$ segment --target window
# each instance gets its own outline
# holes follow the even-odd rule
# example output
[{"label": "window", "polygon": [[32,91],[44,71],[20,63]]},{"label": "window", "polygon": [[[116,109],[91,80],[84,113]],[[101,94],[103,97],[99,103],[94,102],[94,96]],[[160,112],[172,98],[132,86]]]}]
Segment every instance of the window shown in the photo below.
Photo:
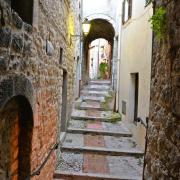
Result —
[{"label": "window", "polygon": [[122,6],[122,23],[124,24],[125,23],[131,18],[132,14],[132,0],[124,0]]},{"label": "window", "polygon": [[32,24],[33,12],[33,0],[11,0],[11,8],[15,10],[22,19],[25,22],[29,24]]},{"label": "window", "polygon": [[153,0],[145,0],[145,6],[148,6],[152,1]]},{"label": "window", "polygon": [[59,64],[62,65],[63,61],[63,48],[60,48],[60,53]]}]

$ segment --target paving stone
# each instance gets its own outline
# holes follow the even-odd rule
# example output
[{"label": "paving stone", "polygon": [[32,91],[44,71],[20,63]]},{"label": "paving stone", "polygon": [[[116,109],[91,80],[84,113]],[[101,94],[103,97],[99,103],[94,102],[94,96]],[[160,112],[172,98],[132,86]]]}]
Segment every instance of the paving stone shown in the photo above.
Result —
[{"label": "paving stone", "polygon": [[83,147],[84,145],[84,138],[82,134],[74,134],[76,135],[68,133],[67,132],[65,139],[65,141],[63,143],[64,146],[68,147],[72,147],[76,146]]},{"label": "paving stone", "polygon": [[102,129],[101,130],[103,129],[102,122],[87,122],[86,125],[87,130],[88,129],[93,129],[98,130]]},{"label": "paving stone", "polygon": [[57,170],[72,172],[82,172],[83,162],[83,154],[69,153],[61,153],[60,155],[60,159],[61,159],[59,163],[58,161],[59,166],[58,164]]},{"label": "paving stone", "polygon": [[127,175],[132,177],[134,177],[132,176],[141,178],[142,177],[143,165],[143,158],[139,158],[131,157],[125,156],[127,157],[108,156],[107,158],[110,171],[111,176],[112,175],[116,175],[120,177],[124,175]]},{"label": "paving stone", "polygon": [[107,161],[106,156],[94,154],[84,154],[83,170],[83,172],[88,173],[104,173],[108,174],[109,172],[108,162]]},{"label": "paving stone", "polygon": [[125,149],[123,150],[131,149],[135,150],[135,149],[139,150],[135,141],[133,138],[123,137],[118,137],[108,136],[104,136],[105,144],[107,148],[121,149],[121,150]]},{"label": "paving stone", "polygon": [[69,128],[77,128],[82,129],[80,128],[85,128],[86,124],[87,123],[81,120],[71,120],[69,123]]},{"label": "paving stone", "polygon": [[106,122],[102,122],[102,123],[104,130],[118,132],[130,132],[127,128],[122,122],[110,123]]},{"label": "paving stone", "polygon": [[84,146],[93,147],[105,147],[106,146],[105,143],[104,137],[101,135],[95,135],[97,136],[89,135],[84,135]]}]

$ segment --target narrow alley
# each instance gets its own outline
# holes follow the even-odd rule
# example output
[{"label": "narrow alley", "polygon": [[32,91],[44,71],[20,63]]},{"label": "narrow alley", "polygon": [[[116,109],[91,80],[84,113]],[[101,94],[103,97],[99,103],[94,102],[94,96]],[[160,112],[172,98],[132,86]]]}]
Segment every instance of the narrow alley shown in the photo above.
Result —
[{"label": "narrow alley", "polygon": [[89,84],[85,86],[81,92],[80,98],[75,102],[72,114],[71,120],[67,129],[67,134],[62,143],[61,152],[62,152],[59,164],[55,173],[55,178],[74,179],[80,180],[81,179],[131,179],[141,179],[143,168],[143,151],[138,148],[136,143],[132,136],[132,134],[121,121],[121,117],[116,113],[113,114],[114,97],[109,80],[94,80],[89,82]]},{"label": "narrow alley", "polygon": [[180,175],[180,41],[180,0],[52,0],[0,0],[0,180],[180,180]]}]

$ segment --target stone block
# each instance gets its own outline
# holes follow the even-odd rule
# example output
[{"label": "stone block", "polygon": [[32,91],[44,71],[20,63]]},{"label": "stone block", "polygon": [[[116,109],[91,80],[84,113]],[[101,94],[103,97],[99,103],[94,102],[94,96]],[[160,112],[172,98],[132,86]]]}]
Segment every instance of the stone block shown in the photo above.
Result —
[{"label": "stone block", "polygon": [[52,42],[51,42],[47,40],[46,41],[46,52],[48,56],[52,56],[54,51],[54,48]]},{"label": "stone block", "polygon": [[13,24],[14,24],[16,28],[21,29],[23,25],[23,22],[21,18],[20,18],[16,12],[13,12],[12,15]]},{"label": "stone block", "polygon": [[0,47],[7,47],[5,48],[9,47],[11,39],[11,30],[8,28],[1,28],[0,31]]},{"label": "stone block", "polygon": [[21,52],[23,47],[23,40],[22,36],[18,34],[14,34],[13,37],[12,41],[12,45],[13,49],[17,51],[17,52]]},{"label": "stone block", "polygon": [[26,23],[24,23],[24,30],[29,33],[32,33],[33,29],[32,26]]},{"label": "stone block", "polygon": [[8,63],[6,57],[0,57],[0,72],[6,71],[8,67]]}]

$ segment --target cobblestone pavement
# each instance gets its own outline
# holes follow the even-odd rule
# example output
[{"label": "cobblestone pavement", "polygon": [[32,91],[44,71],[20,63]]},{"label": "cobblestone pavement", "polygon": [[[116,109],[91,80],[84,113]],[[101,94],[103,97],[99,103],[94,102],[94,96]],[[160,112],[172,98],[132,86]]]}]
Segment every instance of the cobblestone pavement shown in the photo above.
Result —
[{"label": "cobblestone pavement", "polygon": [[109,107],[105,109],[101,106],[101,102],[111,96],[109,105],[113,104],[113,99],[111,87],[109,81],[100,81],[98,80],[89,82],[89,85],[83,88],[80,99],[76,101],[72,114],[72,118],[69,123],[65,139],[62,144],[60,158],[56,172],[55,178],[67,179],[68,180],[72,179],[79,180],[84,179],[88,180],[105,179],[142,179],[143,159],[143,152],[138,147],[131,133],[121,121],[119,121],[112,123],[109,117],[114,113],[111,111],[112,107]]}]

